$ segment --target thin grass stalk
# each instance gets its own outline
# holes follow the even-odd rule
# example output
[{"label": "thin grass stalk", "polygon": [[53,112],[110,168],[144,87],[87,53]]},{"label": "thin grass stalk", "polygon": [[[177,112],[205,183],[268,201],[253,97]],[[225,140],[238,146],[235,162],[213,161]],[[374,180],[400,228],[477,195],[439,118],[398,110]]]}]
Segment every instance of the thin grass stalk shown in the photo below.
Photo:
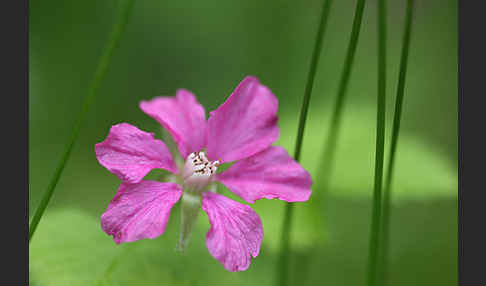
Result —
[{"label": "thin grass stalk", "polygon": [[321,164],[318,169],[319,171],[320,179],[324,193],[319,196],[316,196],[315,199],[319,205],[321,200],[326,200],[323,197],[327,191],[329,186],[329,181],[331,174],[338,137],[341,124],[342,113],[344,108],[344,104],[347,92],[348,85],[356,52],[365,4],[366,0],[357,0],[351,34],[344,64],[339,83],[336,101],[332,112],[329,131],[326,137],[326,143],[321,158]]},{"label": "thin grass stalk", "polygon": [[385,125],[386,83],[386,6],[386,5],[386,0],[378,0],[378,14],[377,12],[378,19],[378,83],[377,106],[377,123],[376,140],[375,163],[374,188],[372,206],[372,217],[369,244],[367,282],[367,286],[372,286],[376,285],[377,269],[377,257],[378,253],[381,224],[381,213],[382,191],[383,173],[384,151]]},{"label": "thin grass stalk", "polygon": [[134,4],[134,0],[126,0],[125,5],[118,9],[117,21],[116,22],[113,29],[98,65],[93,80],[75,123],[71,136],[65,147],[63,154],[57,166],[54,174],[31,221],[29,229],[29,243],[31,241],[39,222],[43,215],[52,196],[72,151],[74,145],[78,137],[88,111],[98,93],[98,91],[105,76],[114,52],[118,45],[129,20]]},{"label": "thin grass stalk", "polygon": [[[315,76],[322,48],[322,42],[326,29],[328,17],[332,2],[332,0],[324,0],[320,18],[320,23],[317,31],[314,49],[312,54],[311,63],[304,93],[304,97],[301,109],[299,122],[294,153],[294,159],[299,162],[300,160],[303,138],[308,109]],[[285,210],[284,219],[282,227],[282,233],[280,249],[279,262],[277,266],[277,285],[285,286],[288,282],[290,245],[290,237],[292,222],[292,217],[293,203],[287,203]]]},{"label": "thin grass stalk", "polygon": [[414,0],[408,0],[407,3],[404,27],[399,73],[396,99],[391,142],[386,174],[384,193],[383,204],[382,239],[380,255],[380,263],[382,272],[381,285],[386,285],[388,274],[388,261],[389,245],[390,229],[391,207],[391,187],[393,176],[396,153],[399,136],[403,101],[408,59],[411,33],[413,10]]}]

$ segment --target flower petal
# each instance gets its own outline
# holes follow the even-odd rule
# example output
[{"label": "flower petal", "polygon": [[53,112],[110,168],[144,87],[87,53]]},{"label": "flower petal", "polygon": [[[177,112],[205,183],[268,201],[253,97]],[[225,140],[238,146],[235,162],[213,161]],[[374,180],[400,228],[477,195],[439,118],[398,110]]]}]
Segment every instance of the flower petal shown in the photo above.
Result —
[{"label": "flower petal", "polygon": [[256,257],[259,252],[264,233],[260,218],[251,207],[239,203],[216,193],[211,192],[207,192],[203,194],[202,207],[208,215],[211,227],[206,236],[206,244],[211,255],[216,259],[229,271],[242,271],[247,270],[251,262],[251,257]]},{"label": "flower petal", "polygon": [[196,98],[191,92],[184,89],[179,89],[176,93],[176,97],[157,97],[149,101],[143,101],[139,104],[142,111],[156,120],[171,134],[178,147],[178,149],[184,159],[192,152],[197,152],[202,150],[206,144],[206,126],[205,111],[203,106],[199,104]]},{"label": "flower petal", "polygon": [[161,141],[153,138],[153,133],[144,132],[132,125],[126,123],[122,123],[117,125],[112,126],[106,139],[102,142],[95,145],[95,150],[97,158],[100,164],[119,177],[123,181],[129,183],[136,183],[142,180],[144,176],[153,169],[158,168],[165,169],[173,173],[177,173],[177,168],[166,145]]},{"label": "flower petal", "polygon": [[112,235],[114,240],[118,244],[125,242],[130,242],[147,238],[153,239],[161,235],[164,231],[169,218],[171,208],[179,199],[182,193],[181,187],[174,183],[164,183],[144,180],[136,184],[122,184],[106,210],[101,217],[101,227],[108,235]]},{"label": "flower petal", "polygon": [[261,151],[269,147],[279,136],[279,129],[277,125],[278,118],[277,114],[278,104],[278,100],[266,86],[260,84],[257,78],[249,76],[242,81],[227,100],[217,110],[210,112],[210,117],[208,121],[208,157],[212,160],[219,160],[223,163],[237,160],[248,157]]},{"label": "flower petal", "polygon": [[235,163],[225,171],[218,175],[217,179],[232,191],[246,201],[252,203],[259,199],[264,198],[270,199],[277,198],[289,202],[307,201],[311,193],[312,180],[310,175],[299,163],[292,159],[284,148],[276,146],[272,146],[264,151],[245,159]]}]

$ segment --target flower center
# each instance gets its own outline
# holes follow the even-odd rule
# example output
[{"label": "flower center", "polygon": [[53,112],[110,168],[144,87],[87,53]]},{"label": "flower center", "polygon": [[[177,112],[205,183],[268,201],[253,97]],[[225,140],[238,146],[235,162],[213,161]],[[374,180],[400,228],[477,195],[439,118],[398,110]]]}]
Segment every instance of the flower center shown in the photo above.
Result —
[{"label": "flower center", "polygon": [[208,160],[204,152],[200,151],[202,152],[192,153],[187,157],[182,174],[183,184],[185,189],[191,190],[199,192],[208,185],[210,181],[212,176],[216,173],[217,168],[220,163],[218,160],[212,162]]}]

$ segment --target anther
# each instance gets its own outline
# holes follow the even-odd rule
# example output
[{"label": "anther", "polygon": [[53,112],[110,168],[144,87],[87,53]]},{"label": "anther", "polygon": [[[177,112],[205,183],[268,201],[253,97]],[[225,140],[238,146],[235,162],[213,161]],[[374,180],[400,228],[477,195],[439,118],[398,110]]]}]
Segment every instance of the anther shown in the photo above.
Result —
[{"label": "anther", "polygon": [[212,177],[216,172],[220,163],[219,159],[213,162],[209,161],[204,152],[201,151],[196,153],[191,153],[188,157],[186,161],[182,175],[182,177],[184,180],[184,186],[191,189],[199,191],[203,190],[209,183]]}]

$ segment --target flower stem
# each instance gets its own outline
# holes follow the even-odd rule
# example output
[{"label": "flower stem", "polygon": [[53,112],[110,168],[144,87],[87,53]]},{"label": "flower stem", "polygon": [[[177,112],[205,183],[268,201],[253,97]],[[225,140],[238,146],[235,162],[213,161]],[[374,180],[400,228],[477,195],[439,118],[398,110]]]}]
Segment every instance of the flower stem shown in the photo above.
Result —
[{"label": "flower stem", "polygon": [[[314,49],[312,55],[311,62],[304,93],[304,97],[301,109],[297,135],[294,153],[294,159],[299,162],[300,158],[304,132],[308,109],[313,86],[313,84],[321,52],[322,42],[326,29],[328,17],[332,2],[332,0],[323,0],[323,6],[321,11],[320,22],[317,32]],[[280,258],[277,267],[277,273],[278,277],[277,281],[277,285],[287,285],[288,281],[288,273],[290,245],[290,236],[292,221],[292,217],[293,203],[287,203],[285,209],[284,219],[282,227],[282,236],[280,248]]]},{"label": "flower stem", "polygon": [[337,141],[341,124],[342,112],[344,107],[344,103],[348,85],[356,51],[365,4],[366,0],[358,0],[356,4],[355,12],[352,29],[345,60],[339,83],[336,101],[334,107],[331,117],[330,126],[326,139],[326,143],[321,158],[321,164],[318,169],[322,186],[323,194],[315,197],[316,203],[318,203],[322,200],[326,200],[321,196],[324,196],[328,189],[333,164]]},{"label": "flower stem", "polygon": [[200,194],[195,194],[185,191],[184,192],[181,199],[181,229],[179,241],[177,245],[177,250],[185,253],[188,245],[191,234],[196,223],[200,212],[201,206],[201,198]]},{"label": "flower stem", "polygon": [[134,4],[134,0],[126,0],[125,5],[119,9],[118,19],[111,34],[98,65],[93,80],[74,126],[72,134],[65,147],[64,152],[60,160],[47,188],[30,224],[29,231],[29,244],[32,239],[39,222],[43,215],[51,198],[73,148],[74,144],[78,137],[81,128],[86,116],[86,114],[95,98],[104,78],[113,54],[119,43],[129,19]]},{"label": "flower stem", "polygon": [[379,236],[381,224],[382,179],[383,175],[384,148],[385,128],[385,114],[386,92],[386,0],[378,0],[378,8],[378,82],[377,107],[377,123],[375,161],[374,188],[372,206],[372,216],[368,258],[367,285],[372,286],[376,285],[377,267],[377,255],[379,247]]},{"label": "flower stem", "polygon": [[382,271],[381,284],[385,286],[387,278],[389,244],[389,228],[391,212],[391,185],[393,177],[395,157],[399,135],[403,100],[409,50],[414,0],[408,0],[407,3],[401,55],[397,91],[394,117],[389,159],[387,167],[387,173],[385,183],[383,203],[382,239],[380,255],[380,264]]}]

